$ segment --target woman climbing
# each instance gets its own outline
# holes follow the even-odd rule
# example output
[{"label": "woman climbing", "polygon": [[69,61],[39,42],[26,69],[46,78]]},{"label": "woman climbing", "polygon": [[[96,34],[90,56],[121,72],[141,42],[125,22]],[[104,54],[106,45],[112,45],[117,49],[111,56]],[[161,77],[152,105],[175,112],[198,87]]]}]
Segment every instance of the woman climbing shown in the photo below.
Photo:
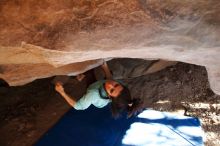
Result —
[{"label": "woman climbing", "polygon": [[92,103],[95,107],[99,108],[102,108],[108,104],[109,103],[111,103],[112,116],[117,117],[124,111],[127,111],[128,117],[132,116],[132,115],[142,108],[142,103],[140,99],[138,98],[133,99],[131,96],[128,88],[118,81],[113,80],[110,71],[106,62],[102,65],[102,67],[105,73],[107,80],[104,80],[98,81],[90,85],[87,89],[87,90],[86,94],[77,101],[70,97],[64,90],[63,86],[61,82],[56,82],[55,86],[55,90],[73,107],[77,110],[82,110],[87,109]]}]

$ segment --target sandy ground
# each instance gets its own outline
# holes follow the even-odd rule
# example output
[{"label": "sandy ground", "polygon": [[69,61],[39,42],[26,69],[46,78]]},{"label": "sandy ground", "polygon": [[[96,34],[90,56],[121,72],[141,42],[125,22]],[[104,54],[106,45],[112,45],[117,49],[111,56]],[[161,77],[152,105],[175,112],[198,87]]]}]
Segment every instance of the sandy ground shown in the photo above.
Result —
[{"label": "sandy ground", "polygon": [[[177,65],[164,69],[159,72],[130,79],[123,80],[128,84],[133,96],[140,97],[144,100],[146,107],[162,111],[168,111],[186,115],[199,117],[202,123],[202,126],[205,132],[205,144],[208,146],[216,146],[220,145],[220,96],[216,95],[210,90],[206,70],[202,67],[182,63],[178,63]],[[52,82],[53,77],[45,79],[37,80],[29,84],[18,87],[6,87],[2,85],[0,88],[0,146],[26,146],[33,145],[50,127],[54,125],[59,118],[70,108],[60,96],[54,90]],[[65,86],[68,93],[76,97],[80,97],[85,92],[87,81],[78,82],[73,76]],[[88,78],[92,78],[88,72]]]}]

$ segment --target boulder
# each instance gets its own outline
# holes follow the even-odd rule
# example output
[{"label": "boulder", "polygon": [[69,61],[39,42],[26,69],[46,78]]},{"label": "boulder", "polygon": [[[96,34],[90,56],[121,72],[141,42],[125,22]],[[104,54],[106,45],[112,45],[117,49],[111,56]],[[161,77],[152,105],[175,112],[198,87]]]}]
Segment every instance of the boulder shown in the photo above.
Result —
[{"label": "boulder", "polygon": [[14,0],[9,1],[3,0],[0,3],[0,78],[4,79],[10,85],[21,85],[30,82],[35,79],[58,75],[77,75],[102,64],[103,60],[115,58],[138,58],[146,60],[156,60],[160,59],[168,61],[179,61],[204,66],[206,67],[211,87],[215,93],[220,94],[220,11],[220,3],[216,0],[203,0],[187,1],[189,0],[176,1],[164,0],[162,4],[160,1],[144,0],[134,0],[130,1],[118,0],[94,0],[96,1],[80,0],[74,1],[70,0],[62,1],[44,0],[36,1],[24,0],[20,1]]}]

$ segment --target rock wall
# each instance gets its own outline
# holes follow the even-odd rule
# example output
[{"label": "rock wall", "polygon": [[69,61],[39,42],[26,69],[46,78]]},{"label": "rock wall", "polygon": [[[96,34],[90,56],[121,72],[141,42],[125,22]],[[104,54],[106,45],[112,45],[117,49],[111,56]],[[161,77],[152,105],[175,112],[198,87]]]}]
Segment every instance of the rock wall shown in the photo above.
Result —
[{"label": "rock wall", "polygon": [[102,64],[102,59],[121,58],[140,58],[148,60],[160,59],[172,61],[178,61],[205,66],[207,70],[211,87],[215,93],[220,94],[220,8],[220,3],[216,0],[198,0],[192,1],[186,0],[178,1],[162,0],[164,1],[144,0],[96,0],[92,1],[84,0],[37,0],[0,0],[0,78],[4,79],[11,85],[21,85],[36,79],[61,74],[75,75]]}]

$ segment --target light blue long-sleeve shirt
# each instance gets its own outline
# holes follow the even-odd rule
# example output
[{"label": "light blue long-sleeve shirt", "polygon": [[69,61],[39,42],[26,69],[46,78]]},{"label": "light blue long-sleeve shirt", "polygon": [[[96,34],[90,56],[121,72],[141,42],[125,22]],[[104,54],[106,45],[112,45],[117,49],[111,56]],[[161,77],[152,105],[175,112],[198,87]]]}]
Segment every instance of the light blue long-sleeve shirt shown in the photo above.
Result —
[{"label": "light blue long-sleeve shirt", "polygon": [[95,107],[100,108],[101,108],[105,106],[110,102],[112,101],[109,99],[105,99],[101,98],[100,94],[99,93],[99,88],[104,85],[102,84],[107,80],[100,80],[102,81],[98,81],[90,85],[87,90],[87,93],[81,98],[76,103],[73,107],[77,110],[82,110],[87,109],[92,103]]}]

